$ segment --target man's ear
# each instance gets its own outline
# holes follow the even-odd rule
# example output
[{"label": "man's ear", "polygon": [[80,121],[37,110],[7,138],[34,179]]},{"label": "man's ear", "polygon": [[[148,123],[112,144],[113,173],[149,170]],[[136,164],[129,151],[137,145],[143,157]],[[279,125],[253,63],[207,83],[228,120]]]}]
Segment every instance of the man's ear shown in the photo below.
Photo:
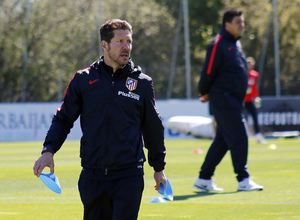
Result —
[{"label": "man's ear", "polygon": [[101,46],[103,50],[107,50],[108,48],[108,43],[107,42],[103,40],[102,42],[101,40]]},{"label": "man's ear", "polygon": [[229,24],[230,26],[230,22],[225,22],[224,26],[225,28],[225,30],[228,26]]}]

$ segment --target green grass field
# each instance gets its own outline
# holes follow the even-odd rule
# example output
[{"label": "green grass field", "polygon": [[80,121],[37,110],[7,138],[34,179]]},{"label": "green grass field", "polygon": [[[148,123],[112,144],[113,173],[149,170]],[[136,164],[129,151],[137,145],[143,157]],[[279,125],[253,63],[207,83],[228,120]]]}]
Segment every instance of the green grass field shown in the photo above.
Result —
[{"label": "green grass field", "polygon": [[[245,219],[300,219],[300,139],[278,139],[268,140],[267,145],[260,145],[251,139],[249,143],[249,151],[248,164],[253,180],[265,187],[263,191],[257,192],[236,192],[237,185],[229,153],[217,168],[215,175],[215,182],[225,190],[220,193],[205,193],[197,192],[192,187],[211,141],[210,140],[190,139],[188,140],[166,140],[167,154],[167,164],[165,172],[172,186],[174,195],[174,201],[165,203],[149,203],[150,200],[160,195],[154,190],[153,170],[146,163],[145,167],[145,189],[139,216],[140,220],[160,219],[164,220],[183,219],[234,219],[238,220]],[[67,141],[62,148],[55,156],[55,173],[59,178],[62,189],[62,194],[58,195],[49,190],[33,173],[32,168],[35,160],[39,157],[43,142],[0,143],[0,219],[31,220],[57,219],[66,220],[81,220],[83,209],[76,186],[81,168],[79,156],[79,141]],[[196,149],[202,149],[204,154],[196,154],[192,152]],[[271,143],[276,144],[276,149],[268,148]],[[50,171],[47,167],[45,171]]]}]

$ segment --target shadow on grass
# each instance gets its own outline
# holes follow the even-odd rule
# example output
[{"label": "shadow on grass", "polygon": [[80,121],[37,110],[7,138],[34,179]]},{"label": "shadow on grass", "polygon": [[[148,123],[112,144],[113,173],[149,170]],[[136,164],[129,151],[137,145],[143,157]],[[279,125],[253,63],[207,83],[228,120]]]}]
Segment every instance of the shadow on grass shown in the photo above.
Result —
[{"label": "shadow on grass", "polygon": [[191,198],[202,197],[209,196],[218,195],[231,194],[238,193],[238,191],[233,191],[235,192],[225,192],[221,193],[223,192],[218,193],[208,192],[195,192],[195,194],[189,195],[174,196],[174,200],[187,200]]}]

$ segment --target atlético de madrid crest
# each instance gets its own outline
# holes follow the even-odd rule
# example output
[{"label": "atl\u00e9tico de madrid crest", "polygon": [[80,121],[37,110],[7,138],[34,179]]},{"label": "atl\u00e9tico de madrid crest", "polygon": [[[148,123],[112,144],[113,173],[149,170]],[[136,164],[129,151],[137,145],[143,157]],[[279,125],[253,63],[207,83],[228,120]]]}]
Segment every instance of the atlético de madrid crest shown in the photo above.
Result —
[{"label": "atl\u00e9tico de madrid crest", "polygon": [[126,81],[126,86],[130,92],[131,91],[132,91],[136,89],[138,81],[134,79],[128,77]]}]

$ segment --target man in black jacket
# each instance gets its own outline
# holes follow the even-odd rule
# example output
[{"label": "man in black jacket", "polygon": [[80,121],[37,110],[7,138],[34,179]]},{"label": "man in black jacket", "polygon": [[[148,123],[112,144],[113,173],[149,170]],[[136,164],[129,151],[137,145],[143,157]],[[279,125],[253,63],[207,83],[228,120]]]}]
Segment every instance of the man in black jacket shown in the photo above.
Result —
[{"label": "man in black jacket", "polygon": [[247,88],[247,76],[248,72],[245,57],[241,47],[239,39],[243,33],[244,25],[244,17],[242,11],[234,9],[225,12],[223,18],[223,26],[220,32],[208,47],[205,63],[202,71],[199,83],[199,92],[201,96],[200,101],[205,102],[210,101],[210,107],[217,124],[216,136],[208,151],[200,172],[199,178],[196,179],[194,187],[202,191],[222,191],[223,189],[216,186],[211,178],[214,174],[215,168],[221,161],[228,150],[230,150],[234,171],[237,175],[238,185],[238,191],[245,191],[262,190],[264,187],[257,184],[249,178],[249,174],[247,170],[248,139],[242,116],[242,107]]},{"label": "man in black jacket", "polygon": [[34,174],[39,177],[44,167],[50,167],[50,172],[54,173],[54,166],[53,155],[60,149],[76,119],[80,116],[80,122],[83,134],[81,140],[80,153],[82,169],[78,185],[80,194],[84,207],[84,219],[137,219],[144,185],[143,172],[143,165],[146,159],[143,150],[143,144],[148,150],[148,164],[154,168],[154,177],[156,184],[155,189],[159,189],[160,183],[166,186],[166,177],[164,173],[165,161],[164,130],[155,102],[154,91],[151,78],[141,72],[141,68],[133,63],[130,58],[132,47],[132,27],[128,22],[117,19],[108,20],[100,29],[101,43],[104,54],[100,59],[87,68],[76,72],[69,84],[62,104],[54,116],[51,126],[45,139],[41,157],[34,163]]}]

